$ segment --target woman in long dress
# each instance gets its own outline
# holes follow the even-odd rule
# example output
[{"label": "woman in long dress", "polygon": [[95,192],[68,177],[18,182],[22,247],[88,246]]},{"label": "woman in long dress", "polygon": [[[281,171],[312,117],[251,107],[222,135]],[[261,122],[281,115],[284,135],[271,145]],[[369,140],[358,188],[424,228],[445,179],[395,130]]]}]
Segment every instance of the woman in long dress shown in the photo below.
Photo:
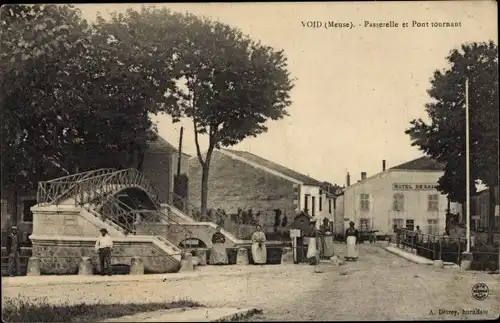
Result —
[{"label": "woman in long dress", "polygon": [[319,237],[319,233],[317,229],[316,228],[316,220],[312,220],[311,223],[311,229],[309,233],[308,246],[307,253],[307,257],[309,261],[310,265],[315,265],[319,263],[319,252],[318,247]]},{"label": "woman in long dress", "polygon": [[266,264],[267,260],[267,250],[265,245],[266,239],[265,233],[262,230],[261,226],[257,224],[256,228],[256,232],[253,233],[252,238],[252,254],[253,260],[255,264],[260,265]]},{"label": "woman in long dress", "polygon": [[330,230],[330,222],[329,220],[325,218],[323,222],[322,229],[323,238],[322,239],[323,248],[323,252],[322,256],[325,258],[329,258],[333,256],[334,254],[333,234]]},{"label": "woman in long dress", "polygon": [[358,252],[356,244],[358,243],[359,237],[359,231],[355,228],[355,224],[351,221],[349,225],[349,227],[346,231],[346,240],[347,252],[346,257],[345,255],[346,260],[357,260],[358,256]]},{"label": "woman in long dress", "polygon": [[228,259],[225,246],[224,247],[225,239],[224,235],[220,232],[221,228],[220,226],[217,226],[216,231],[212,236],[212,248],[210,254],[210,264],[215,265],[223,265],[228,263]]}]

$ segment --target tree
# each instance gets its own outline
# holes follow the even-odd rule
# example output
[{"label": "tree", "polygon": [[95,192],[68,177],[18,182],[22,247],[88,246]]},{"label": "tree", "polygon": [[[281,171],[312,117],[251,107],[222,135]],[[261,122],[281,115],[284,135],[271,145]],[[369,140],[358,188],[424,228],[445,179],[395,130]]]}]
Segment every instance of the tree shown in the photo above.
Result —
[{"label": "tree", "polygon": [[342,187],[336,184],[333,184],[329,182],[325,181],[323,182],[322,183],[322,190],[323,190],[333,195],[337,195],[342,189]]},{"label": "tree", "polygon": [[[283,51],[276,51],[272,48],[253,41],[236,29],[221,23],[186,15],[183,20],[186,27],[186,38],[180,44],[176,64],[179,70],[179,81],[183,82],[183,89],[179,95],[180,103],[166,107],[166,111],[176,118],[186,117],[191,118],[193,125],[198,159],[202,167],[201,214],[205,214],[207,205],[209,171],[212,154],[215,148],[235,145],[250,136],[256,136],[267,131],[266,120],[276,120],[288,115],[286,109],[291,104],[289,93],[293,86],[287,70],[286,58]],[[202,154],[199,143],[201,135],[208,135],[208,148],[206,154]]]},{"label": "tree", "polygon": [[480,180],[490,188],[490,225],[489,238],[491,242],[494,217],[495,196],[493,188],[499,184],[498,161],[498,47],[491,40],[490,42],[463,44],[460,49],[453,49],[447,58],[450,66],[447,70],[435,72],[431,81],[431,88],[427,91],[433,100],[425,106],[430,122],[426,122],[421,119],[411,121],[411,127],[405,132],[411,136],[413,146],[417,146],[428,155],[445,165],[444,175],[440,178],[438,188],[441,192],[448,195],[451,201],[464,203],[466,195],[465,182],[466,151],[465,132],[465,79],[469,78],[470,157],[471,193],[475,193],[475,181]]},{"label": "tree", "polygon": [[[269,47],[253,41],[236,29],[221,23],[187,14],[174,13],[169,10],[144,7],[139,11],[129,10],[124,14],[114,14],[106,27],[108,31],[112,30],[118,44],[129,44],[125,48],[134,48],[140,57],[144,57],[141,67],[147,70],[155,87],[151,88],[151,99],[155,107],[151,112],[155,113],[161,111],[170,114],[175,122],[184,117],[190,118],[193,122],[198,161],[202,166],[201,216],[205,216],[207,209],[208,180],[211,157],[215,148],[237,144],[249,136],[255,136],[267,131],[266,123],[269,119],[276,120],[288,115],[286,110],[290,103],[289,92],[293,87],[287,68],[284,51],[276,51]],[[200,147],[200,138],[205,134],[208,138],[208,149],[206,155],[202,154]]]},{"label": "tree", "polygon": [[133,43],[122,42],[118,45],[104,22],[91,27],[81,17],[79,11],[68,5],[2,6],[2,23],[0,67],[2,119],[2,183],[15,187],[24,186],[28,188],[34,187],[38,181],[74,172],[103,167],[127,167],[127,156],[140,152],[146,141],[155,138],[155,128],[148,116],[148,111],[154,111],[158,100],[154,100],[159,84],[148,75],[149,70],[142,68],[141,62],[149,59],[135,48]]},{"label": "tree", "polygon": [[[16,207],[17,191],[34,187],[38,181],[52,175],[62,174],[65,169],[55,161],[61,153],[61,132],[68,129],[64,124],[67,113],[61,113],[62,96],[73,96],[72,92],[67,93],[57,80],[67,72],[64,67],[68,62],[76,57],[78,52],[85,50],[88,33],[88,27],[70,6],[38,5],[7,5],[0,9],[2,27],[0,31],[0,45],[2,49],[0,53],[0,81],[2,92],[0,99],[2,126],[2,156],[1,160],[2,186],[15,193],[10,202]],[[71,130],[63,133],[70,134]]]}]

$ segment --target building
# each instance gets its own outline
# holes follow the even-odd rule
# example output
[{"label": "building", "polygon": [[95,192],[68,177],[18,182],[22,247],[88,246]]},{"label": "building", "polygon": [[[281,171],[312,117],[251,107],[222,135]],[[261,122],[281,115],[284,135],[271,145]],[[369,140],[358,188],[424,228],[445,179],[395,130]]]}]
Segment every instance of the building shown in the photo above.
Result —
[{"label": "building", "polygon": [[[151,182],[157,187],[161,194],[160,199],[162,203],[171,203],[174,189],[174,177],[178,170],[178,166],[179,154],[176,148],[161,137],[159,137],[153,142],[148,142],[141,161],[137,156],[123,156],[122,168],[128,168],[132,167],[140,169]],[[8,191],[2,187],[1,204],[1,225],[2,237],[11,225],[17,225],[24,243],[29,244],[29,235],[31,235],[33,228],[33,215],[30,208],[37,204],[37,193],[36,189],[28,191],[20,190],[17,193]],[[180,170],[181,174],[187,174],[189,168],[188,163],[190,156],[186,154],[182,153]]]},{"label": "building", "polygon": [[343,214],[345,222],[353,221],[360,230],[378,230],[377,235],[384,235],[392,233],[394,226],[414,230],[418,225],[424,233],[440,234],[445,232],[446,212],[459,213],[461,209],[460,203],[448,203],[448,199],[436,189],[438,180],[444,173],[443,165],[428,157],[421,157],[403,164],[387,169],[383,160],[381,172],[368,178],[366,172],[362,172],[358,182],[351,184],[349,173],[347,177],[347,181],[343,197]]},{"label": "building", "polygon": [[[322,189],[322,182],[273,162],[248,152],[225,149],[214,150],[210,164],[210,170],[208,184],[208,199],[207,208],[212,209],[224,209],[228,215],[237,213],[239,209],[245,210],[252,209],[254,214],[260,213],[259,220],[262,225],[269,227],[274,226],[275,211],[280,210],[282,215],[287,217],[289,226],[298,212],[306,209],[310,215],[317,218],[318,224],[325,216],[333,221],[333,195]],[[191,158],[189,172],[190,176],[189,199],[192,204],[200,206],[201,194],[201,181],[202,169],[197,158]]]},{"label": "building", "polygon": [[[474,230],[487,232],[490,225],[490,189],[488,188],[481,191],[471,198],[471,208],[470,212],[471,216],[471,228]],[[500,191],[499,186],[494,187],[495,201],[495,214],[494,223],[491,224],[494,231],[498,232],[500,229]]]}]

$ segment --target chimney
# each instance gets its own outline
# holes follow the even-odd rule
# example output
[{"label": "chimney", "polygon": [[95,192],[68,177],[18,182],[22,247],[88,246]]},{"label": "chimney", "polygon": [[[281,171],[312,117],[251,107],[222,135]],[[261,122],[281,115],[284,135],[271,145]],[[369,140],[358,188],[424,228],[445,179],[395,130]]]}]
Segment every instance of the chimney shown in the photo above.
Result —
[{"label": "chimney", "polygon": [[366,179],[367,173],[365,172],[361,172],[361,181],[365,180]]},{"label": "chimney", "polygon": [[347,187],[350,186],[350,175],[351,174],[347,173],[346,178],[346,185]]},{"label": "chimney", "polygon": [[386,160],[382,160],[382,171],[385,171],[386,169]]}]

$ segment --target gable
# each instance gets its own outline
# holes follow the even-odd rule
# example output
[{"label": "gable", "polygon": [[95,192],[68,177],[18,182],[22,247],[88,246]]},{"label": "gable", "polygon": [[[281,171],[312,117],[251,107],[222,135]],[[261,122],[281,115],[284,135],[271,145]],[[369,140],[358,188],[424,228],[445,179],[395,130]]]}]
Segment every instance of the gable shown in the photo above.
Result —
[{"label": "gable", "polygon": [[278,164],[248,152],[235,150],[223,149],[223,151],[233,154],[248,161],[259,165],[294,179],[306,185],[317,186],[322,186],[321,182],[306,175],[300,173]]},{"label": "gable", "polygon": [[390,168],[396,170],[408,170],[429,171],[444,171],[445,165],[436,161],[436,160],[427,156],[423,156],[421,157]]}]

